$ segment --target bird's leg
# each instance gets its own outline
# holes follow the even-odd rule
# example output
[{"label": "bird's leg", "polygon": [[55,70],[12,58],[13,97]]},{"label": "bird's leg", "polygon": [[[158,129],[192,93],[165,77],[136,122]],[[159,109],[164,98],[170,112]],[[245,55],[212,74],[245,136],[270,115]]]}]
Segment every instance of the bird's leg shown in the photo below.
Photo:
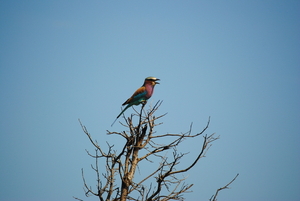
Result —
[{"label": "bird's leg", "polygon": [[145,100],[141,102],[142,104],[142,108],[146,105],[147,101]]}]

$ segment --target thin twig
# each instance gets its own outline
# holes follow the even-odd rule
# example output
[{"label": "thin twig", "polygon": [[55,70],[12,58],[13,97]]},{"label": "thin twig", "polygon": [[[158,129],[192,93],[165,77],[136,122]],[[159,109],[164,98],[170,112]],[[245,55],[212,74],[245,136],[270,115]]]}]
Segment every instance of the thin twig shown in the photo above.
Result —
[{"label": "thin twig", "polygon": [[216,199],[218,195],[218,194],[221,190],[228,189],[230,188],[228,186],[236,180],[236,179],[239,175],[239,172],[231,181],[224,186],[218,189],[217,190],[215,194],[210,198],[210,201],[217,201],[217,199]]}]

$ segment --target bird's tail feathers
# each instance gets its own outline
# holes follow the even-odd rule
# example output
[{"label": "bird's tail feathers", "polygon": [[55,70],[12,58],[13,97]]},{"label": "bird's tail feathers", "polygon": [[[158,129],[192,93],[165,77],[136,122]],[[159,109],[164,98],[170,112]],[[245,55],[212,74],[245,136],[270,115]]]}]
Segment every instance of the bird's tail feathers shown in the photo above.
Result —
[{"label": "bird's tail feathers", "polygon": [[112,124],[111,127],[112,127],[118,118],[131,106],[133,106],[129,104],[129,105],[126,106],[116,118]]}]

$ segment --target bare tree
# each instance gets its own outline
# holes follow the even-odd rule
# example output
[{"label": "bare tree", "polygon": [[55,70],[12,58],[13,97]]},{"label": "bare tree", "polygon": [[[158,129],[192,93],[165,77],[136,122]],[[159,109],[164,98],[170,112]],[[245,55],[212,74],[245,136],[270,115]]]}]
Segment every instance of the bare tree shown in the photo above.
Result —
[{"label": "bare tree", "polygon": [[[192,134],[192,124],[188,132],[178,134],[169,133],[157,135],[153,128],[163,123],[156,123],[159,119],[167,114],[164,114],[156,117],[154,114],[163,102],[159,101],[152,107],[145,112],[143,103],[140,112],[136,111],[136,113],[125,119],[125,124],[120,123],[128,129],[128,131],[117,132],[107,131],[107,135],[118,135],[125,139],[125,143],[120,152],[113,149],[114,146],[107,143],[109,150],[105,152],[91,136],[86,127],[80,122],[81,127],[95,148],[95,155],[87,151],[88,155],[96,159],[95,164],[90,167],[95,171],[97,179],[96,189],[94,191],[87,183],[82,168],[82,175],[86,197],[93,195],[98,197],[100,201],[107,201],[118,200],[123,201],[127,200],[144,201],[150,201],[159,200],[163,201],[170,200],[184,200],[183,193],[187,193],[193,185],[184,183],[186,178],[180,178],[181,174],[189,170],[196,165],[200,158],[204,157],[212,142],[218,139],[214,134],[204,134],[208,127],[210,122],[209,118],[205,128],[200,133]],[[203,135],[203,140],[201,148],[197,156],[192,163],[183,168],[179,168],[180,160],[188,153],[178,153],[177,148],[184,139],[193,138]],[[137,178],[136,174],[143,162],[151,162],[159,160],[159,166],[151,165],[155,168],[145,175],[141,174]],[[216,193],[210,200],[215,201],[219,191],[228,187],[236,178],[224,187],[219,189]],[[167,144],[161,144],[156,141],[163,138],[171,139]],[[105,170],[101,171],[98,163],[99,159],[103,159]],[[132,122],[136,116],[138,121],[136,125]],[[166,150],[172,150],[172,153],[168,155]],[[150,181],[155,178],[154,182]],[[79,198],[74,199],[81,200]]]}]

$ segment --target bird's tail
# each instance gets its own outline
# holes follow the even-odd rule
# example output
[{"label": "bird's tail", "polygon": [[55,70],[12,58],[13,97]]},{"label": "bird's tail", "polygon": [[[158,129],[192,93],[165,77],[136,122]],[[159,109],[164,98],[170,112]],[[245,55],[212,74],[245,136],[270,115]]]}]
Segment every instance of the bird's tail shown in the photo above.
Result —
[{"label": "bird's tail", "polygon": [[131,106],[133,106],[129,104],[129,105],[126,106],[116,118],[112,124],[111,123],[111,127],[112,127],[118,118]]},{"label": "bird's tail", "polygon": [[117,117],[111,125],[111,127],[112,127],[118,118]]}]

